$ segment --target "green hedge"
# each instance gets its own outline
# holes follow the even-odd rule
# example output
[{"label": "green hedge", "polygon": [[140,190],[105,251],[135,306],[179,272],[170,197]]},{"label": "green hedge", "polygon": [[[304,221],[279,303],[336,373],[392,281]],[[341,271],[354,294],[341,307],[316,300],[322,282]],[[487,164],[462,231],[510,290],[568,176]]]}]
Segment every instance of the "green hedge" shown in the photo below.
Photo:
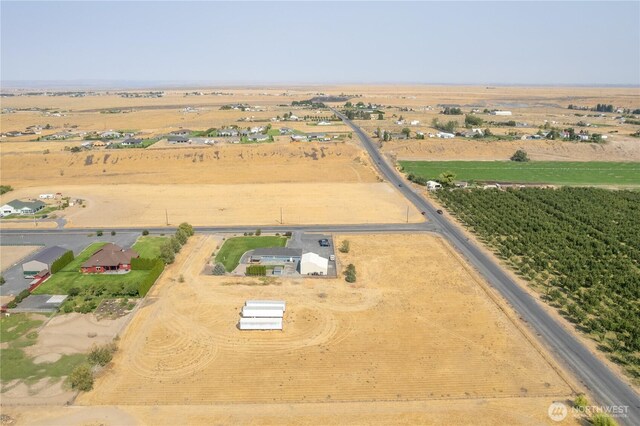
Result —
[{"label": "green hedge", "polygon": [[265,276],[266,274],[266,266],[262,265],[248,265],[246,269],[246,275],[251,276]]},{"label": "green hedge", "polygon": [[70,262],[74,260],[74,256],[73,252],[70,250],[66,252],[62,255],[62,256],[52,263],[50,272],[53,274],[59,271],[69,264]]},{"label": "green hedge", "polygon": [[131,258],[131,270],[151,270],[156,264],[159,258]]},{"label": "green hedge", "polygon": [[164,269],[164,262],[159,259],[154,259],[155,265],[150,269],[148,274],[145,278],[139,285],[138,292],[141,297],[144,297],[148,292],[159,276],[160,276]]}]

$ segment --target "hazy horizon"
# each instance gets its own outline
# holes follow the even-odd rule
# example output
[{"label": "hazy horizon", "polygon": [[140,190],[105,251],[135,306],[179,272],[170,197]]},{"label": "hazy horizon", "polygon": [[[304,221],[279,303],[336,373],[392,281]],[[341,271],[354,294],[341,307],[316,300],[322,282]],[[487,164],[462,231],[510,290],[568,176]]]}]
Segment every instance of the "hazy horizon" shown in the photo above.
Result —
[{"label": "hazy horizon", "polygon": [[553,86],[602,86],[635,87],[640,85],[640,2],[550,2],[212,2],[29,2],[1,1],[1,83],[3,88],[54,83],[63,87],[131,84],[135,87],[184,86],[351,85],[355,84]]}]

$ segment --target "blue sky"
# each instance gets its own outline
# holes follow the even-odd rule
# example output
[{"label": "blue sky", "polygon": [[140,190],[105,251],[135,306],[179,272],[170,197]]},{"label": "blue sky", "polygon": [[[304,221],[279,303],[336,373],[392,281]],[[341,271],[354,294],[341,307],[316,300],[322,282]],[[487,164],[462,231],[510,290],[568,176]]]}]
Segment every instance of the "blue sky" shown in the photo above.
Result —
[{"label": "blue sky", "polygon": [[65,80],[206,82],[222,84],[314,83],[607,84],[640,85],[640,2],[280,2],[17,2],[1,1],[1,80]]}]

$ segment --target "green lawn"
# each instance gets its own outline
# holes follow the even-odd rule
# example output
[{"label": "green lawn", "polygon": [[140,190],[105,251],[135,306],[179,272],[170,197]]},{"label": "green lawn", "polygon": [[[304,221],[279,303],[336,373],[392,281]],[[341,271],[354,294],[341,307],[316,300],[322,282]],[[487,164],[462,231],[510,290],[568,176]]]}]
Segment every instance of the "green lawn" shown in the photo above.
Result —
[{"label": "green lawn", "polygon": [[85,262],[100,248],[106,244],[105,242],[97,242],[91,244],[86,248],[71,262],[63,268],[60,272],[79,272],[81,265]]},{"label": "green lawn", "polygon": [[279,247],[283,247],[286,245],[287,237],[269,236],[250,236],[248,237],[236,237],[227,239],[216,256],[215,260],[224,264],[225,268],[229,272],[237,267],[242,256],[247,251],[258,248]]},{"label": "green lawn", "polygon": [[140,236],[132,248],[143,258],[156,258],[160,256],[160,247],[169,239],[166,237]]},{"label": "green lawn", "polygon": [[86,360],[85,354],[63,355],[57,362],[35,364],[31,358],[24,352],[23,348],[35,344],[37,339],[36,328],[42,324],[43,320],[33,320],[26,314],[13,314],[9,317],[0,317],[0,341],[7,345],[0,350],[0,378],[3,382],[14,380],[26,380],[32,383],[40,379],[49,377],[58,378],[69,375],[75,367]]},{"label": "green lawn", "polygon": [[469,181],[489,181],[523,183],[541,183],[567,185],[603,185],[626,186],[640,186],[640,162],[566,162],[534,161],[523,163],[508,161],[399,161],[404,171],[428,179],[436,179],[442,172],[450,171],[456,174],[456,180]]}]

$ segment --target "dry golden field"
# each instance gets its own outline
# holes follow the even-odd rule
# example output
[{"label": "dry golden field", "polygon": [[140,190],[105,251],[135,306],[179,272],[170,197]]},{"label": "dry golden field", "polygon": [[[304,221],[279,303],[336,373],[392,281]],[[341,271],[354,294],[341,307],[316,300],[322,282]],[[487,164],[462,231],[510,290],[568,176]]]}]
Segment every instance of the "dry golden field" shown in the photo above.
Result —
[{"label": "dry golden field", "polygon": [[[145,410],[134,406],[191,406],[205,404],[230,404],[232,414],[245,404],[274,404],[251,421],[294,423],[308,414],[307,422],[324,418],[330,423],[340,423],[340,417],[318,415],[317,411],[332,412],[333,406],[355,422],[373,421],[372,413],[379,412],[382,420],[405,418],[410,422],[419,422],[433,410],[437,419],[446,406],[451,417],[469,425],[477,415],[495,422],[502,418],[525,424],[547,423],[546,408],[553,400],[569,398],[573,391],[560,372],[485,290],[475,273],[468,269],[441,239],[427,235],[354,235],[337,237],[334,241],[351,240],[351,253],[338,255],[341,264],[354,263],[358,269],[358,283],[352,286],[339,279],[283,279],[261,282],[252,278],[201,276],[202,266],[221,241],[213,236],[195,236],[151,290],[147,300],[122,335],[113,365],[97,379],[94,390],[75,400],[81,406],[123,406],[123,411],[145,417]],[[287,300],[284,332],[240,332],[236,327],[241,306],[248,298],[274,298]],[[206,410],[202,417],[194,417],[193,423],[215,420],[226,414],[216,410]],[[281,412],[282,404],[293,404],[291,411]],[[198,408],[188,408],[185,415],[198,412]],[[304,402],[307,408],[297,408],[295,404]],[[186,278],[183,284],[177,280],[179,274]],[[512,412],[515,400],[519,410]]]},{"label": "dry golden field", "polygon": [[41,248],[40,246],[0,246],[0,272],[1,272],[23,259],[33,252]]},{"label": "dry golden field", "polygon": [[30,198],[53,188],[67,196],[84,199],[85,208],[74,207],[68,211],[57,212],[58,216],[66,217],[66,228],[165,226],[168,215],[170,225],[175,226],[183,222],[188,222],[196,226],[215,225],[280,225],[281,207],[283,224],[326,224],[401,223],[406,222],[408,205],[410,222],[422,222],[424,217],[391,186],[385,183],[313,183],[218,184],[149,184],[99,185],[93,184],[47,187],[32,187],[14,191],[2,196],[2,202],[15,198]]}]

